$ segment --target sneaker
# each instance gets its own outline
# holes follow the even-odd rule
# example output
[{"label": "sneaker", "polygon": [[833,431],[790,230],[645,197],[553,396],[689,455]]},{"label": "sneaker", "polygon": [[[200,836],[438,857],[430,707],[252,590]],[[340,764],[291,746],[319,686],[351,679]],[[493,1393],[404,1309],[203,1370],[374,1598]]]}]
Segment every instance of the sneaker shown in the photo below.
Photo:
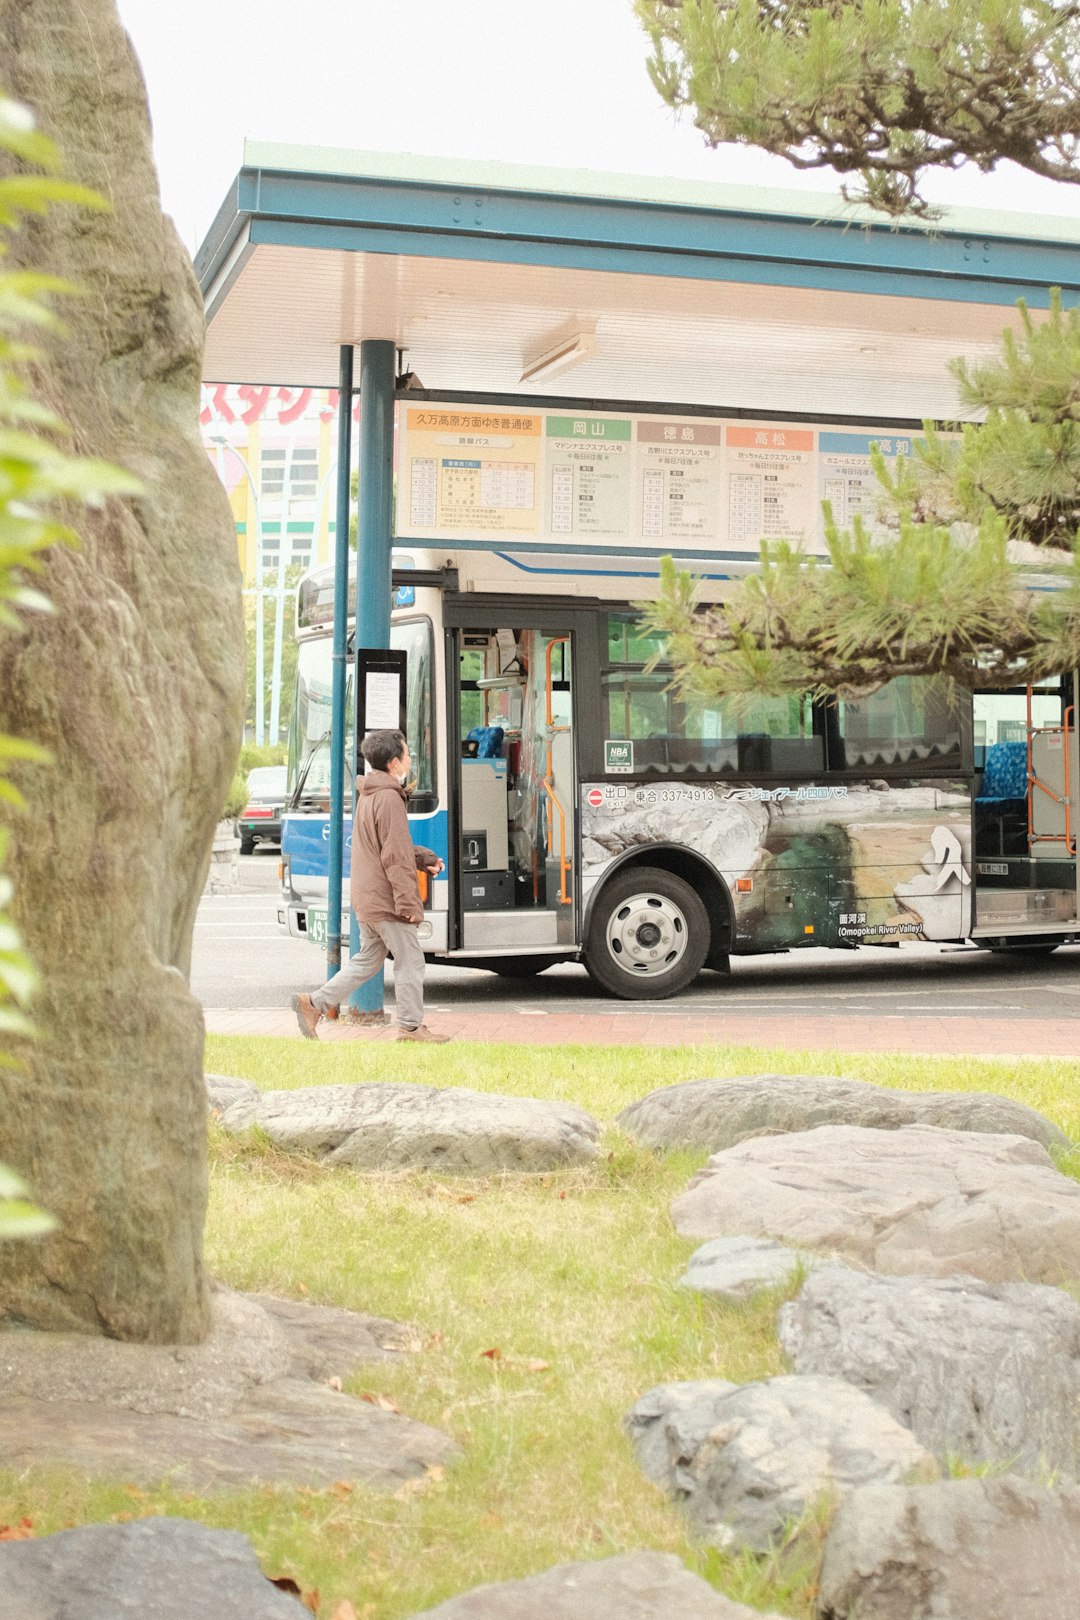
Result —
[{"label": "sneaker", "polygon": [[298,1025],[303,1036],[308,1039],[316,1039],[316,1029],[322,1015],[321,1011],[314,1004],[310,995],[298,992],[291,997],[291,1006],[296,1016]]},{"label": "sneaker", "polygon": [[450,1039],[449,1035],[433,1032],[425,1023],[413,1029],[399,1028],[396,1039],[403,1040],[431,1043],[447,1043]]}]

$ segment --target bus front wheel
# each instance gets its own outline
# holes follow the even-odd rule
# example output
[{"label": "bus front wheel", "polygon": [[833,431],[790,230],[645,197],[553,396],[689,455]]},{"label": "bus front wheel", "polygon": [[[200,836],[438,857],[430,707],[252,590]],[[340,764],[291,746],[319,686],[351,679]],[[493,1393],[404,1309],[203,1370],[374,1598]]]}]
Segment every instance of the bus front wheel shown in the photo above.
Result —
[{"label": "bus front wheel", "polygon": [[681,877],[661,869],[640,867],[619,873],[606,884],[594,903],[585,949],[585,964],[592,978],[609,993],[624,999],[663,999],[677,994],[693,981],[704,964],[710,948],[710,928],[707,910],[695,890]]}]

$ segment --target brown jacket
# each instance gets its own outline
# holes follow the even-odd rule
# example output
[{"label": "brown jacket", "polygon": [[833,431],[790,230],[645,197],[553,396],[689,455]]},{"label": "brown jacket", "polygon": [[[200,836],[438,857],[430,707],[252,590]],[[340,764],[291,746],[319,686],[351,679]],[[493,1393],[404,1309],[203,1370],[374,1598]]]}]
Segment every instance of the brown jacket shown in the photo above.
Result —
[{"label": "brown jacket", "polygon": [[400,921],[418,924],[423,915],[416,870],[436,862],[435,853],[412,842],[406,811],[407,793],[387,772],[368,772],[362,779],[353,828],[350,876],[350,903],[359,922]]}]

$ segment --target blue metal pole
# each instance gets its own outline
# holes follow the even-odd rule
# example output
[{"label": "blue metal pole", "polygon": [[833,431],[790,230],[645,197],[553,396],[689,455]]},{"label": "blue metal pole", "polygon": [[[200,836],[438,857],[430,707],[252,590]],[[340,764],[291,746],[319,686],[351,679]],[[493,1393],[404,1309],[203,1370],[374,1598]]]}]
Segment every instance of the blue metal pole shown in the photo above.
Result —
[{"label": "blue metal pole", "polygon": [[331,977],[341,968],[341,924],[343,868],[342,824],[346,811],[344,803],[345,731],[345,700],[348,665],[347,632],[350,496],[350,465],[353,376],[353,346],[344,344],[339,350],[339,378],[336,512],[331,731],[330,832],[328,851],[327,976]]},{"label": "blue metal pole", "polygon": [[[358,472],[358,554],[356,647],[381,648],[389,647],[392,580],[394,402],[396,350],[393,341],[368,339],[360,343],[360,426]],[[376,1012],[382,1009],[384,984],[382,972],[354,993],[350,1001],[362,1011]],[[355,917],[351,924],[352,950],[360,948]]]}]

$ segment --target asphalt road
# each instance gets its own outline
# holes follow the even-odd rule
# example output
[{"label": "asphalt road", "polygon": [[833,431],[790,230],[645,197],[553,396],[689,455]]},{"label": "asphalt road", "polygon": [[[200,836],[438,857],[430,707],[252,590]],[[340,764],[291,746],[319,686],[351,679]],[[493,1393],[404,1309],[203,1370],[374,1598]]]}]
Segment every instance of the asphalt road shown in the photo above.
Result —
[{"label": "asphalt road", "polygon": [[[1046,1017],[1075,1020],[1080,1054],[1080,947],[1070,947],[1043,959],[999,957],[970,947],[914,945],[897,950],[866,949],[848,954],[814,949],[789,955],[736,959],[730,978],[706,972],[677,1002],[696,1012],[783,1012],[812,1019],[816,1015],[904,1016],[909,1019],[977,1016],[990,1026]],[[207,1010],[287,1009],[292,991],[315,988],[325,976],[325,958],[317,948],[283,934],[276,922],[278,850],[264,847],[240,861],[240,890],[233,895],[203,898],[195,928],[192,988]],[[584,1012],[592,1002],[610,1011],[614,1004],[597,990],[580,965],[556,966],[534,980],[504,980],[489,972],[451,968],[429,968],[426,985],[427,1010],[496,1012],[502,1006],[519,1010],[531,1003],[546,1010]]]}]

